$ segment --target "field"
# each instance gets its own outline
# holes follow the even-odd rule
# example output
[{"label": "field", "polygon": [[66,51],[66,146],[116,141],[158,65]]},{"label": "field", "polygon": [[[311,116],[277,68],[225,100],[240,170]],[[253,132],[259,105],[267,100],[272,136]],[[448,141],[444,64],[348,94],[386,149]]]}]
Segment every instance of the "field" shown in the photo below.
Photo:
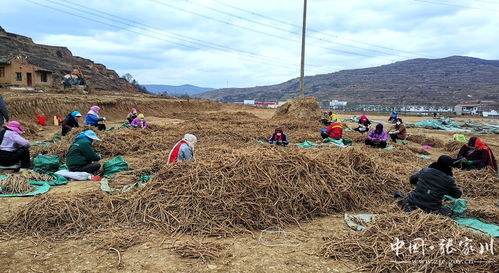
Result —
[{"label": "field", "polygon": [[[104,194],[98,181],[74,182],[54,187],[46,194],[32,198],[0,198],[0,266],[3,272],[368,272],[450,272],[493,272],[497,267],[497,255],[470,258],[493,260],[486,264],[430,265],[415,265],[393,262],[388,250],[395,237],[407,235],[429,236],[428,240],[472,238],[476,241],[488,241],[485,237],[458,227],[445,218],[418,212],[410,215],[401,213],[393,201],[392,192],[397,189],[407,194],[412,188],[408,181],[408,176],[434,161],[419,158],[422,153],[435,160],[441,154],[456,155],[458,145],[450,141],[453,133],[423,129],[408,129],[414,135],[408,145],[395,144],[392,151],[365,148],[361,133],[350,131],[345,136],[354,141],[354,146],[346,148],[304,149],[293,145],[305,141],[320,142],[320,111],[306,106],[276,116],[276,110],[222,104],[210,101],[166,99],[159,97],[123,97],[119,94],[17,94],[4,91],[3,95],[14,119],[26,124],[29,140],[50,140],[60,129],[52,125],[41,127],[35,124],[36,114],[63,116],[76,109],[84,114],[90,105],[100,105],[108,127],[121,125],[131,107],[135,107],[146,116],[151,128],[144,131],[121,129],[97,133],[104,140],[95,144],[96,150],[108,160],[120,154],[130,163],[132,170],[112,183],[120,184],[143,174],[153,174],[153,178],[143,189],[121,194]],[[499,195],[499,178],[489,171],[454,172],[472,214],[499,225],[499,209],[495,204]],[[370,237],[383,239],[366,242],[373,247],[363,248],[362,238],[345,225],[343,217],[344,213],[379,213],[387,216],[377,223],[378,230],[367,230]],[[168,150],[186,133],[194,133],[198,138],[195,162],[165,165]],[[258,144],[269,137],[276,126],[282,126],[291,143],[287,148]],[[63,159],[71,141],[70,136],[49,147],[34,147],[33,153],[57,154]],[[479,135],[498,156],[499,152],[499,137],[495,135]],[[406,123],[418,122],[422,117],[402,117]],[[387,116],[367,116],[371,119],[385,121]],[[339,112],[339,117],[343,119],[353,117]],[[433,146],[428,150],[422,150],[422,144]],[[375,244],[379,252],[369,254]]]}]

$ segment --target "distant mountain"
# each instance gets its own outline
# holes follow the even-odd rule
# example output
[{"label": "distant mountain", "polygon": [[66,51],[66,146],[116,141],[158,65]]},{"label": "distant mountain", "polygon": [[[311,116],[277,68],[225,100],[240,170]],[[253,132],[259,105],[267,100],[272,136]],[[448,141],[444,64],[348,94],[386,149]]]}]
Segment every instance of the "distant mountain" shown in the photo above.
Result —
[{"label": "distant mountain", "polygon": [[64,75],[72,71],[73,66],[79,66],[83,73],[87,83],[94,89],[99,90],[107,90],[122,91],[137,92],[138,88],[120,77],[114,70],[108,69],[105,65],[96,63],[88,59],[76,56],[74,56],[68,48],[64,47],[43,45],[34,43],[31,38],[7,32],[0,26],[0,56],[5,58],[19,55],[26,56],[30,63],[43,68],[48,69],[54,72],[54,80],[56,83],[60,81]]},{"label": "distant mountain", "polygon": [[169,94],[177,94],[181,95],[184,94],[193,95],[209,91],[214,90],[214,88],[210,88],[200,87],[192,85],[187,84],[185,85],[176,86],[168,85],[157,85],[151,84],[149,85],[142,85],[150,92],[156,94],[160,94],[165,92],[165,91]]},{"label": "distant mountain", "polygon": [[[454,56],[441,59],[414,59],[371,68],[347,70],[326,74],[305,77],[305,96],[315,96],[322,100],[328,100],[335,99],[351,103],[398,104],[432,104],[449,105],[466,102],[491,101],[499,102],[499,60],[484,60],[476,58],[459,56]],[[219,89],[199,94],[198,97],[228,102],[252,99],[263,101],[284,100],[298,96],[299,79],[295,78],[281,84],[248,88],[239,88]]]}]

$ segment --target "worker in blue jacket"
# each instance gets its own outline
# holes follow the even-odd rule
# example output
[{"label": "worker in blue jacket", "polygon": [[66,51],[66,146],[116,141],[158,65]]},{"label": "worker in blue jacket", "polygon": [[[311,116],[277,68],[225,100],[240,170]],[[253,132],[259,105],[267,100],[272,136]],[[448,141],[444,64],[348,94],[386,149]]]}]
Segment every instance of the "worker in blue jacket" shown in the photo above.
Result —
[{"label": "worker in blue jacket", "polygon": [[85,120],[85,124],[91,126],[95,126],[100,131],[104,131],[106,128],[105,124],[98,123],[101,121],[105,121],[107,119],[104,117],[101,118],[99,115],[100,107],[96,106],[92,106],[86,116]]}]

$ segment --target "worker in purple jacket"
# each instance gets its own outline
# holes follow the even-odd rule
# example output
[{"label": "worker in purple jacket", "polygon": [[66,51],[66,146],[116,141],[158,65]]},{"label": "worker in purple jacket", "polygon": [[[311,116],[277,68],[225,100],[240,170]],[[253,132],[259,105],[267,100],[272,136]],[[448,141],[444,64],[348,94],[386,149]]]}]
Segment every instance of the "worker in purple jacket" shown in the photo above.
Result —
[{"label": "worker in purple jacket", "polygon": [[5,166],[17,165],[20,161],[20,171],[26,170],[30,168],[30,155],[29,151],[30,143],[26,139],[21,136],[24,132],[21,128],[21,124],[17,121],[9,121],[5,127],[0,131],[0,165]]},{"label": "worker in purple jacket", "polygon": [[136,118],[135,117],[131,123],[132,128],[145,129],[147,129],[148,125],[146,120],[143,114],[139,114]]},{"label": "worker in purple jacket", "polygon": [[379,123],[380,124],[377,124],[376,128],[372,130],[369,132],[365,141],[365,144],[372,147],[377,148],[385,148],[387,145],[387,139],[388,135],[387,131],[383,129],[383,124]]}]

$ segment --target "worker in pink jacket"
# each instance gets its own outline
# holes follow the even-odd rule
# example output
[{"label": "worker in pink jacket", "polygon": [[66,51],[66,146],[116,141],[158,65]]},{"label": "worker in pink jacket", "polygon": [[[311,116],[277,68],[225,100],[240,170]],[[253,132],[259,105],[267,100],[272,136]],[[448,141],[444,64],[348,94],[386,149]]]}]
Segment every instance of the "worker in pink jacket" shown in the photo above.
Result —
[{"label": "worker in pink jacket", "polygon": [[24,132],[21,127],[21,124],[17,121],[9,121],[5,127],[0,131],[0,165],[5,166],[17,165],[20,161],[20,170],[26,170],[30,168],[30,155],[29,151],[30,145],[29,141],[21,136]]},{"label": "worker in pink jacket", "polygon": [[139,114],[131,123],[131,126],[134,128],[143,129],[147,129],[148,125],[146,120],[143,114]]}]

